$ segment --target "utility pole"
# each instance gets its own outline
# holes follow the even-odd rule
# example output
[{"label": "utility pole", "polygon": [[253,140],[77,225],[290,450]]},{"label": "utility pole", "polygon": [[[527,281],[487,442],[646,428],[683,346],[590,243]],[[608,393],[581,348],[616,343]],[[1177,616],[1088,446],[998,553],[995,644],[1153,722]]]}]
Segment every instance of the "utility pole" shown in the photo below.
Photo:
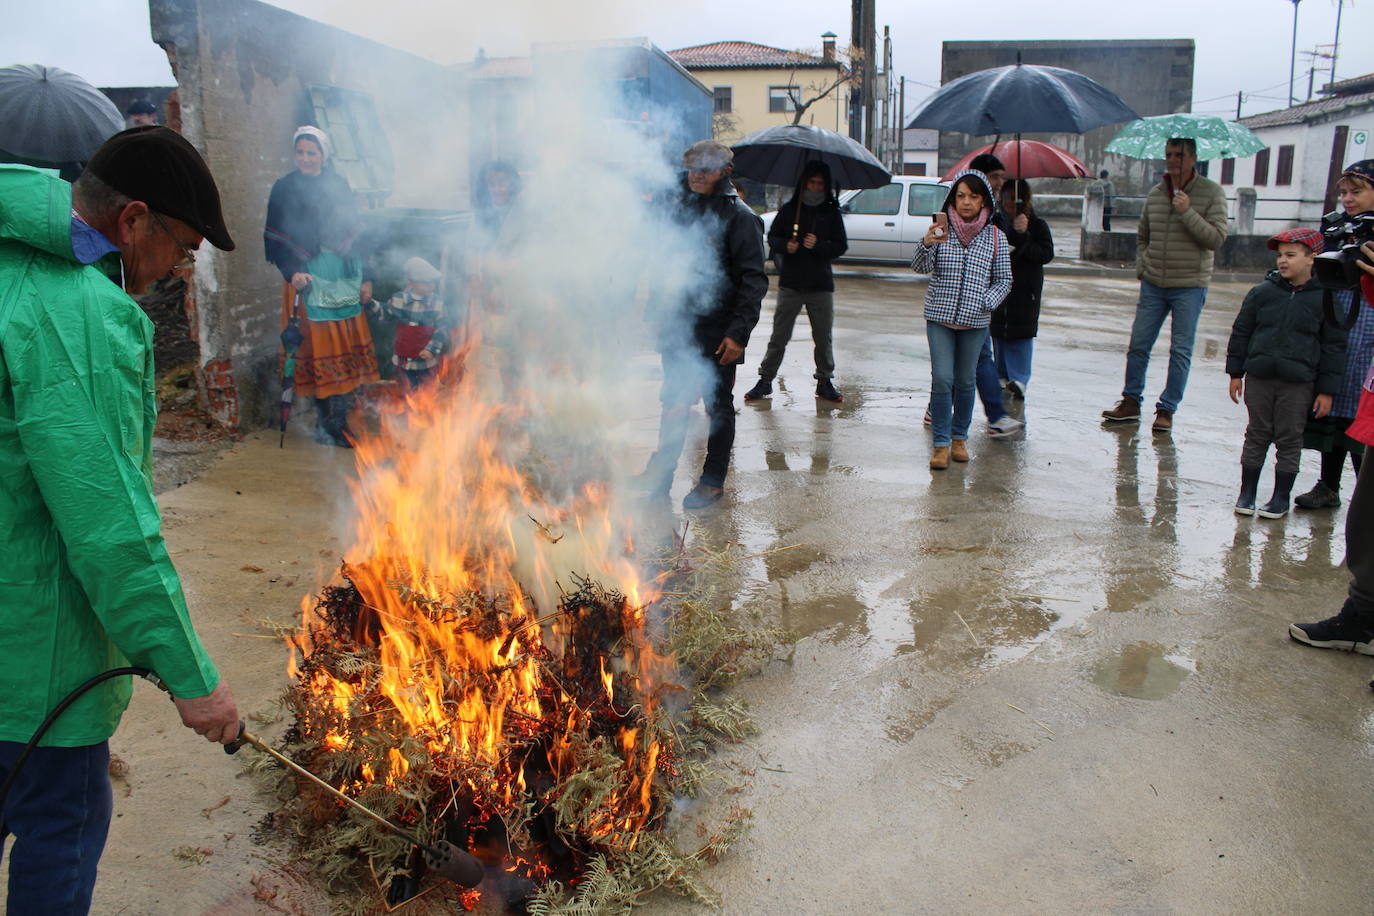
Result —
[{"label": "utility pole", "polygon": [[878,143],[881,153],[878,160],[883,161],[888,159],[891,149],[890,118],[892,89],[890,76],[892,55],[892,45],[889,26],[885,25],[883,32],[883,94],[880,137]]},{"label": "utility pole", "polygon": [[1236,114],[1235,118],[1238,122],[1241,117],[1241,109],[1243,98],[1243,91],[1237,91]]},{"label": "utility pole", "polygon": [[905,118],[906,114],[905,97],[905,86],[906,78],[901,76],[899,86],[898,117],[898,130],[899,140],[898,149],[899,153],[897,163],[898,174],[905,174],[905,133],[906,127]]},{"label": "utility pole", "polygon": [[1296,38],[1298,19],[1298,9],[1300,0],[1290,0],[1293,5],[1293,16],[1292,39],[1290,54],[1290,75],[1288,95],[1288,104],[1290,108],[1295,104],[1294,87],[1296,60]]}]

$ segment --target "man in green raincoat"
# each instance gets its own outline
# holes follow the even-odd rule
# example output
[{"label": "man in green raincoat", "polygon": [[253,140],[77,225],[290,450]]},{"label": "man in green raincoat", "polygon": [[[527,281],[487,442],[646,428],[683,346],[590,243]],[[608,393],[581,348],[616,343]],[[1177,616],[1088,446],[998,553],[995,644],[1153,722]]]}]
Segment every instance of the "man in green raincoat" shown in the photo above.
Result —
[{"label": "man in green raincoat", "polygon": [[[153,669],[171,691],[184,724],[213,741],[230,742],[237,733],[237,707],[193,629],[179,580],[164,544],[152,487],[151,442],[156,412],[151,323],[128,293],[141,292],[175,267],[190,262],[203,238],[226,252],[234,247],[223,223],[217,187],[202,158],[184,138],[165,127],[139,127],[115,135],[98,150],[74,187],[48,171],[0,164],[0,784],[10,776],[17,757],[49,711],[76,687],[104,670],[131,664]],[[86,914],[112,811],[107,745],[132,692],[130,678],[121,676],[84,693],[51,727],[13,782],[0,810],[0,852],[10,834],[8,914]]]}]

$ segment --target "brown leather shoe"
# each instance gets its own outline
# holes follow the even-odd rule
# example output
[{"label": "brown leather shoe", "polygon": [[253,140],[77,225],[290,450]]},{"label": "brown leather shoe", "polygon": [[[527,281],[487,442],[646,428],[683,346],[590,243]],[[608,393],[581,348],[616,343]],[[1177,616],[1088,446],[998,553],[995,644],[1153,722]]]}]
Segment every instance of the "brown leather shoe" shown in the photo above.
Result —
[{"label": "brown leather shoe", "polygon": [[968,462],[970,457],[964,440],[953,440],[951,443],[950,456],[955,462]]},{"label": "brown leather shoe", "polygon": [[951,448],[947,446],[933,448],[932,454],[929,465],[931,469],[946,469],[949,464]]},{"label": "brown leather shoe", "polygon": [[1111,422],[1139,421],[1140,417],[1140,404],[1132,398],[1123,396],[1119,403],[1113,408],[1102,412],[1102,417]]},{"label": "brown leather shoe", "polygon": [[1173,413],[1170,411],[1158,409],[1152,425],[1152,430],[1156,432],[1170,432],[1172,428],[1172,419]]}]

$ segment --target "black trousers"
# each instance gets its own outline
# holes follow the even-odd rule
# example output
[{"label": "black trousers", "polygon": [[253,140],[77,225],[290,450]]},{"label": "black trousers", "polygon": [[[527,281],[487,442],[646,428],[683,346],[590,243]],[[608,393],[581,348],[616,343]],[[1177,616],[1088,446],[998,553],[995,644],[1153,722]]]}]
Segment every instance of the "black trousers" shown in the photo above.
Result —
[{"label": "black trousers", "polygon": [[703,400],[709,423],[706,455],[700,482],[710,486],[723,487],[728,470],[735,433],[735,414],[733,400],[736,365],[723,366],[696,352],[670,351],[661,354],[664,378],[660,394],[662,409],[657,447],[646,468],[646,475],[660,491],[668,491],[685,443],[691,410],[698,400]]}]

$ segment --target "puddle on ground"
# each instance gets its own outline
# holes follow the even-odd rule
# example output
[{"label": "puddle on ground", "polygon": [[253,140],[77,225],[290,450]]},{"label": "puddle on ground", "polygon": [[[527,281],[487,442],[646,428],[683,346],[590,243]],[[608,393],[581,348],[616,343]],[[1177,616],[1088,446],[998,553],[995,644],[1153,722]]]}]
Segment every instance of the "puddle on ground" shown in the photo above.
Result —
[{"label": "puddle on ground", "polygon": [[1156,643],[1138,642],[1124,647],[1116,654],[1102,660],[1094,669],[1093,682],[1107,692],[1139,699],[1158,700],[1175,691],[1194,669],[1193,661]]}]

